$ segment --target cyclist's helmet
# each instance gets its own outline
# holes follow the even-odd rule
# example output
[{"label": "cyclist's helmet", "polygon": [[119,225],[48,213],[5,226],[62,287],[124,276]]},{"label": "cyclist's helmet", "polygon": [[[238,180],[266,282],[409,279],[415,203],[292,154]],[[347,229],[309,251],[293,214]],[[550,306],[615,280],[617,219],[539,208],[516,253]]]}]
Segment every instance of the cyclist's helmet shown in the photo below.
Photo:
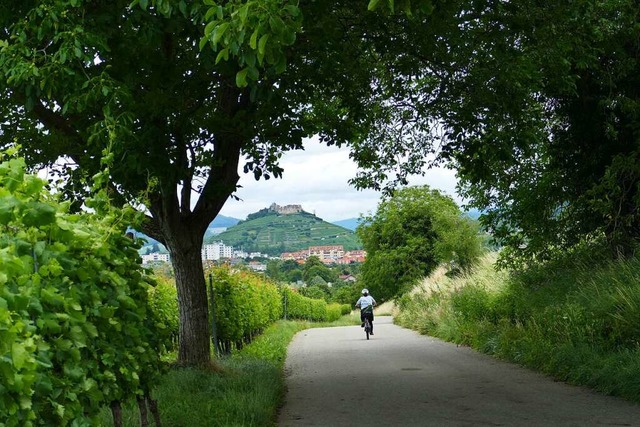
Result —
[{"label": "cyclist's helmet", "polygon": [[368,289],[364,288],[366,289],[362,289],[362,291],[361,291],[363,295],[366,295],[364,296],[368,295],[369,292]]}]

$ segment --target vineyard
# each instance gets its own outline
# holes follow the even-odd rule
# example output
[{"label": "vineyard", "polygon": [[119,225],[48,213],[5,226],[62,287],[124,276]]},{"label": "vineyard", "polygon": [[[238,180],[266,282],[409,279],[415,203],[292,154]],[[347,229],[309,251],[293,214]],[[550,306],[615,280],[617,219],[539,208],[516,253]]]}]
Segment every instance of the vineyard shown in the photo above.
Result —
[{"label": "vineyard", "polygon": [[[151,398],[151,391],[168,367],[165,361],[176,348],[179,328],[176,290],[173,283],[153,277],[141,266],[137,250],[141,243],[126,236],[127,225],[134,221],[134,211],[103,210],[97,201],[87,201],[87,206],[100,214],[70,214],[68,204],[60,203],[49,192],[44,181],[26,173],[24,160],[8,156],[0,165],[0,383],[0,426],[71,425],[75,426],[94,425],[101,408],[110,407],[117,426],[122,402],[136,398],[143,415],[149,410],[154,417],[159,417],[156,404]],[[349,311],[349,306],[327,305],[324,301],[310,300],[289,289],[245,272],[234,272],[224,268],[216,268],[207,272],[212,277],[211,314],[215,322],[216,347],[220,353],[229,353],[249,342],[270,324],[284,316],[310,320],[332,320]]]}]

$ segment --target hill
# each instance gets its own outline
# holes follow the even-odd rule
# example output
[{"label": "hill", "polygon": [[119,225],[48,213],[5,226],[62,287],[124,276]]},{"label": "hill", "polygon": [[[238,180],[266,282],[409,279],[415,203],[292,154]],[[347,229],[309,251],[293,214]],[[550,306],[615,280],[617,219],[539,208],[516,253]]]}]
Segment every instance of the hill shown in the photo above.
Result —
[{"label": "hill", "polygon": [[218,215],[209,226],[208,229],[215,228],[228,228],[233,226],[240,222],[241,220],[236,218],[224,216],[225,215]]},{"label": "hill", "polygon": [[347,250],[361,249],[361,243],[353,231],[324,221],[313,214],[302,211],[288,214],[282,214],[266,208],[254,214],[249,215],[247,221],[242,221],[218,235],[207,238],[207,242],[221,241],[228,245],[250,252],[254,251],[266,253],[272,255],[278,255],[283,252],[291,252],[305,249],[310,246],[331,245],[342,245]]}]

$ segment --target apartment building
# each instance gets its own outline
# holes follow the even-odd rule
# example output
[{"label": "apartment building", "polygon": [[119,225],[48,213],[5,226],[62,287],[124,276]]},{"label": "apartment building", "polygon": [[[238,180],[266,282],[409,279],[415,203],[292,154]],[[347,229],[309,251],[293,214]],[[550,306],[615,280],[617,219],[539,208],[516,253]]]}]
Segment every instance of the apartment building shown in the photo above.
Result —
[{"label": "apartment building", "polygon": [[170,260],[170,255],[167,253],[152,253],[144,255],[141,256],[143,265],[155,262],[167,262],[167,264]]},{"label": "apartment building", "polygon": [[204,245],[202,249],[202,260],[219,260],[225,258],[232,258],[234,253],[234,247],[228,246],[221,242],[216,242],[216,243]]},{"label": "apartment building", "polygon": [[327,246],[313,246],[309,247],[308,252],[309,256],[317,256],[322,261],[335,261],[343,256],[345,252],[343,245],[329,245]]}]

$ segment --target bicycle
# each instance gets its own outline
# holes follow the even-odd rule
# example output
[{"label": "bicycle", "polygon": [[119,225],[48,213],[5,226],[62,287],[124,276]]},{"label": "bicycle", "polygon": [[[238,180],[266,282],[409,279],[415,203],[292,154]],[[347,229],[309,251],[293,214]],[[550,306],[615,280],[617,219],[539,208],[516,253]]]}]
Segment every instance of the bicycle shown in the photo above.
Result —
[{"label": "bicycle", "polygon": [[371,329],[371,324],[368,318],[366,317],[365,316],[364,323],[364,330],[366,335],[366,339],[369,340]]}]

